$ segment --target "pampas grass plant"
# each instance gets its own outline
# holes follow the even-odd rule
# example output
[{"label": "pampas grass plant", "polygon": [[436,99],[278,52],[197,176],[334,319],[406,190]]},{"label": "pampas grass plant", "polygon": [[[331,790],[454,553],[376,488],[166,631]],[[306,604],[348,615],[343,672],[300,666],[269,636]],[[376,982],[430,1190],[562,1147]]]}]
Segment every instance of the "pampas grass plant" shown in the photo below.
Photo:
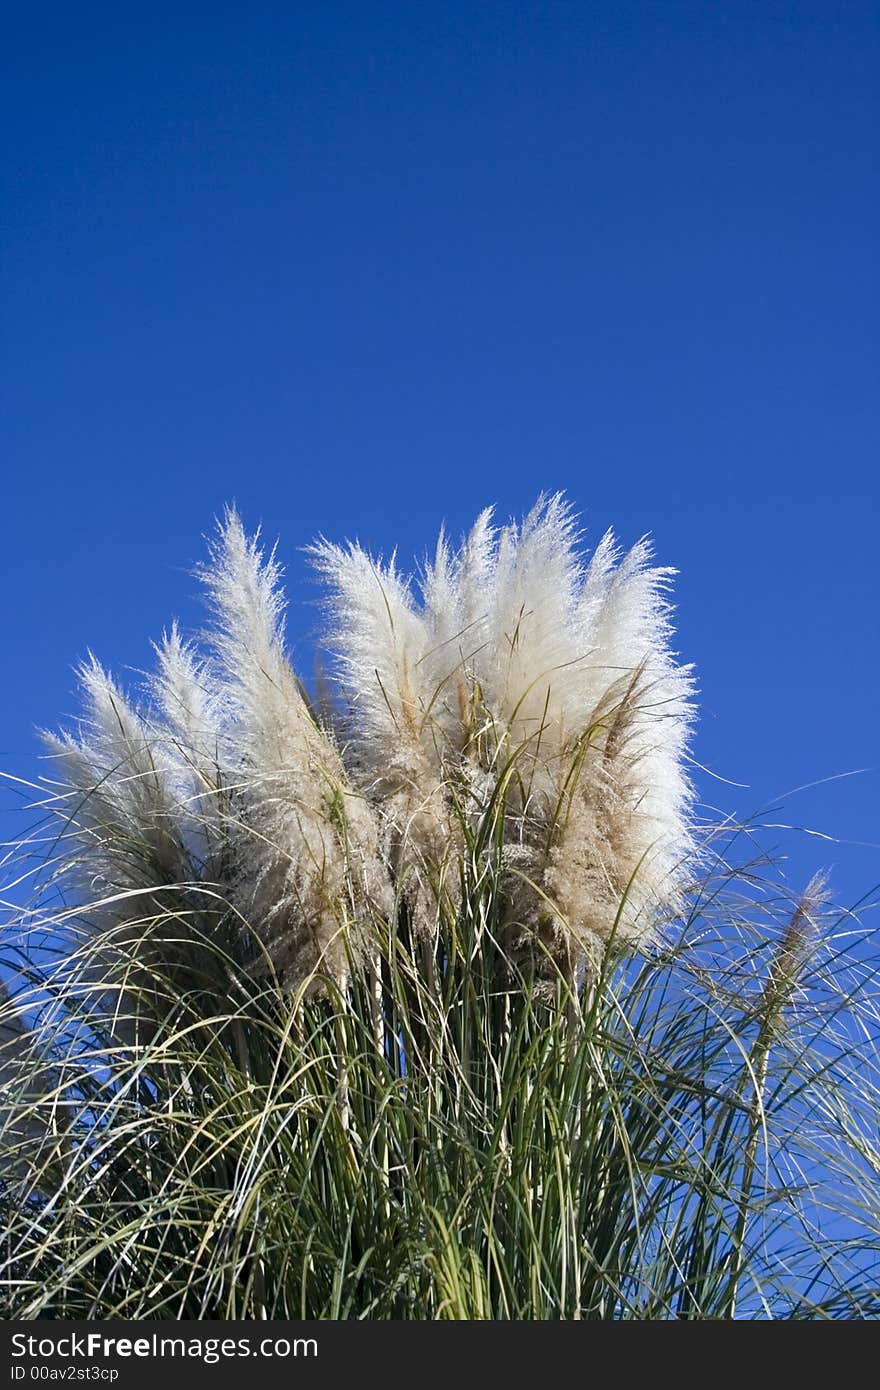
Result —
[{"label": "pampas grass plant", "polygon": [[5,1215],[0,1274],[7,1317],[484,1319],[874,1317],[880,1310],[877,1019],[871,942],[848,914],[836,914],[818,877],[795,899],[741,860],[748,828],[699,825],[687,766],[695,683],[672,649],[669,571],[655,567],[646,541],[624,554],[609,534],[586,560],[574,518],[561,497],[544,497],[520,525],[497,526],[487,511],[456,549],[444,535],[415,580],[358,547],[318,541],[310,556],[325,585],[333,695],[314,701],[286,658],[281,568],[231,511],[222,519],[201,573],[211,613],[207,630],[189,643],[174,626],[156,649],[156,672],[136,701],[92,658],[80,670],[84,714],[75,730],[46,737],[56,770],[37,791],[40,825],[13,848],[13,877],[36,883],[27,907],[11,910],[2,937],[5,990],[0,1001],[0,1195]]}]

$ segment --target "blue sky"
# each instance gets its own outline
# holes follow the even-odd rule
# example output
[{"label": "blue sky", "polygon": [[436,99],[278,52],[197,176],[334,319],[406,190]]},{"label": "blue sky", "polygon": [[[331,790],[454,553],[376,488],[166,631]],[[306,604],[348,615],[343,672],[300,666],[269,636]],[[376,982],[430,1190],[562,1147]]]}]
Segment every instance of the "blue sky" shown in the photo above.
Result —
[{"label": "blue sky", "polygon": [[306,669],[317,614],[300,547],[320,532],[418,556],[444,521],[457,533],[490,501],[503,518],[526,510],[541,489],[566,489],[594,541],[609,524],[628,542],[651,530],[661,562],[677,566],[679,650],[696,664],[702,696],[696,758],[737,787],[700,777],[707,803],[749,815],[805,782],[871,769],[793,796],[764,819],[816,828],[841,844],[769,830],[764,843],[787,854],[793,882],[828,864],[840,896],[851,903],[880,879],[877,584],[879,11],[870,3],[805,3],[325,4],[21,6],[7,21],[3,82],[2,383],[4,678],[0,686],[0,769],[33,772],[36,725],[52,725],[75,709],[71,665],[91,647],[120,674],[149,663],[149,642],[175,614],[189,628],[199,620],[193,565],[216,513],[231,498],[280,545],[291,578],[291,633]]}]

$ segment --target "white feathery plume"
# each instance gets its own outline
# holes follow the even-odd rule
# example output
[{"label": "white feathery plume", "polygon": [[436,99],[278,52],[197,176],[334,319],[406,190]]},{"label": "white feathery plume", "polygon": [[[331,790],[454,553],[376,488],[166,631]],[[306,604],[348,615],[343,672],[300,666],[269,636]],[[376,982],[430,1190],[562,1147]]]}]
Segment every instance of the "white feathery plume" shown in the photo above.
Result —
[{"label": "white feathery plume", "polygon": [[609,569],[610,547],[599,563],[606,574],[601,602],[589,595],[589,618],[580,625],[583,639],[592,642],[592,655],[584,675],[584,711],[588,716],[574,732],[589,745],[576,781],[566,799],[566,817],[551,849],[545,883],[566,918],[601,939],[613,933],[622,941],[642,943],[650,939],[658,922],[682,908],[681,893],[693,871],[695,848],[690,817],[693,795],[684,764],[693,715],[691,667],[677,665],[671,652],[670,607],[665,593],[672,571],[651,566],[651,548],[642,540]]},{"label": "white feathery plume", "polygon": [[208,667],[193,645],[184,641],[175,621],[160,643],[153,644],[159,667],[151,683],[157,706],[171,735],[176,741],[184,757],[197,756],[200,766],[216,769],[218,758],[218,743],[221,714],[211,683]]},{"label": "white feathery plume", "polygon": [[422,659],[426,688],[432,691],[431,721],[441,732],[445,744],[462,750],[473,735],[476,712],[473,707],[473,667],[487,640],[487,596],[494,582],[495,558],[492,508],[482,512],[458,551],[453,551],[444,532],[440,534],[433,562],[426,565],[420,586],[424,617],[428,633],[428,648]]},{"label": "white feathery plume", "polygon": [[576,666],[585,659],[571,628],[580,577],[573,520],[560,496],[539,500],[520,528],[509,524],[499,533],[493,583],[487,592],[487,642],[474,663],[485,703],[508,753],[516,748],[526,765],[540,757],[540,746],[552,729],[559,737],[579,686]]},{"label": "white feathery plume", "polygon": [[158,665],[148,684],[160,720],[157,754],[166,766],[169,783],[175,790],[180,828],[203,879],[211,880],[222,875],[218,859],[224,853],[228,799],[221,772],[222,712],[214,690],[208,665],[193,645],[182,640],[176,621],[154,647]]},{"label": "white feathery plume", "polygon": [[141,991],[151,989],[151,974],[163,948],[155,942],[153,928],[175,910],[193,872],[178,813],[179,805],[153,730],[93,656],[78,669],[84,711],[76,734],[42,734],[61,774],[50,805],[63,824],[60,836],[64,849],[63,875],[82,910],[75,930],[80,942],[58,974],[100,1006],[118,1041],[131,1044],[143,1035],[144,1014]]},{"label": "white feathery plume", "polygon": [[[85,707],[77,735],[44,733],[43,737],[64,775],[64,784],[57,804],[67,820],[66,836],[78,843],[74,860],[92,896],[122,891],[143,892],[180,881],[189,871],[165,769],[155,756],[156,738],[149,725],[93,656],[79,668],[78,674]],[[144,905],[132,902],[131,912],[141,916]]]},{"label": "white feathery plume", "polygon": [[[323,540],[310,548],[314,563],[330,587],[330,641],[334,645],[338,671],[350,696],[351,716],[346,725],[346,752],[360,783],[381,812],[386,852],[418,925],[426,925],[433,917],[432,890],[458,843],[458,828],[454,823],[445,786],[446,741],[437,720],[444,708],[444,690],[436,684],[438,642],[423,612],[418,610],[410,583],[399,576],[393,555],[388,563],[373,560],[358,544],[339,547]],[[461,663],[453,653],[453,671]]]},{"label": "white feathery plume", "polygon": [[281,572],[273,554],[263,555],[258,536],[248,540],[237,514],[230,509],[211,548],[211,562],[200,570],[214,609],[212,684],[223,715],[222,755],[235,808],[232,876],[240,909],[281,973],[299,981],[312,971],[338,973],[345,967],[345,923],[353,921],[346,894],[354,886],[362,910],[366,902],[388,910],[387,886],[379,860],[375,819],[362,797],[352,793],[337,748],[315,722],[284,650],[284,602],[281,590]]}]

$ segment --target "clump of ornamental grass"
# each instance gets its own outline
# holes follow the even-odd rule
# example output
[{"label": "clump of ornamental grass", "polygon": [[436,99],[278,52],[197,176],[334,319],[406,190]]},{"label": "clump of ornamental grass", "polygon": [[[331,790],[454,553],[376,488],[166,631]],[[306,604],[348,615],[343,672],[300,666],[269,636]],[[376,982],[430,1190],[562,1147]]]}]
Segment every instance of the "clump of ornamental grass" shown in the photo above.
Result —
[{"label": "clump of ornamental grass", "polygon": [[699,830],[686,765],[694,683],[672,652],[668,581],[643,542],[624,555],[607,535],[587,561],[570,511],[558,497],[542,499],[522,524],[496,528],[486,512],[457,549],[444,537],[416,580],[361,550],[320,541],[311,554],[328,587],[327,632],[337,690],[318,710],[286,657],[280,567],[228,512],[201,571],[212,614],[206,631],[189,643],[172,626],[145,691],[135,701],[92,659],[82,668],[83,718],[75,730],[49,739],[57,771],[39,795],[40,825],[13,849],[14,878],[36,874],[32,902],[11,912],[2,937],[6,990],[0,1002],[0,1195],[5,1217],[0,1272],[7,1316],[82,1318],[598,1318],[865,1317],[879,1312],[876,1008],[870,947],[815,880],[798,899],[729,861],[743,829]]}]

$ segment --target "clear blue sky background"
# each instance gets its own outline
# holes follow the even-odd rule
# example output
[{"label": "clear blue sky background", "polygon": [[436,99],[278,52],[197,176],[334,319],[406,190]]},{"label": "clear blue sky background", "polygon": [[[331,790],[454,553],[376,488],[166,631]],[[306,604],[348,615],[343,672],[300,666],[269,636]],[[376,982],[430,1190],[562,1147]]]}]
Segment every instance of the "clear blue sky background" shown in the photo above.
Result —
[{"label": "clear blue sky background", "polygon": [[[652,530],[661,561],[678,566],[679,649],[697,664],[702,695],[696,757],[745,789],[701,779],[706,802],[746,815],[799,784],[866,767],[870,772],[799,794],[770,816],[840,836],[840,845],[768,831],[767,843],[788,853],[795,883],[826,863],[849,902],[878,881],[878,695],[878,151],[880,12],[872,3],[558,3],[21,5],[7,17],[3,46],[2,645],[0,768],[33,771],[34,729],[74,711],[70,667],[90,646],[120,673],[149,663],[149,642],[175,613],[190,627],[199,613],[189,566],[203,555],[202,535],[227,499],[280,540],[296,605],[314,597],[298,547],[320,532],[420,554],[443,519],[457,532],[489,501],[505,516],[525,510],[541,489],[566,489],[595,539],[611,523],[626,542]],[[297,605],[290,625],[305,666],[316,614]]]}]

